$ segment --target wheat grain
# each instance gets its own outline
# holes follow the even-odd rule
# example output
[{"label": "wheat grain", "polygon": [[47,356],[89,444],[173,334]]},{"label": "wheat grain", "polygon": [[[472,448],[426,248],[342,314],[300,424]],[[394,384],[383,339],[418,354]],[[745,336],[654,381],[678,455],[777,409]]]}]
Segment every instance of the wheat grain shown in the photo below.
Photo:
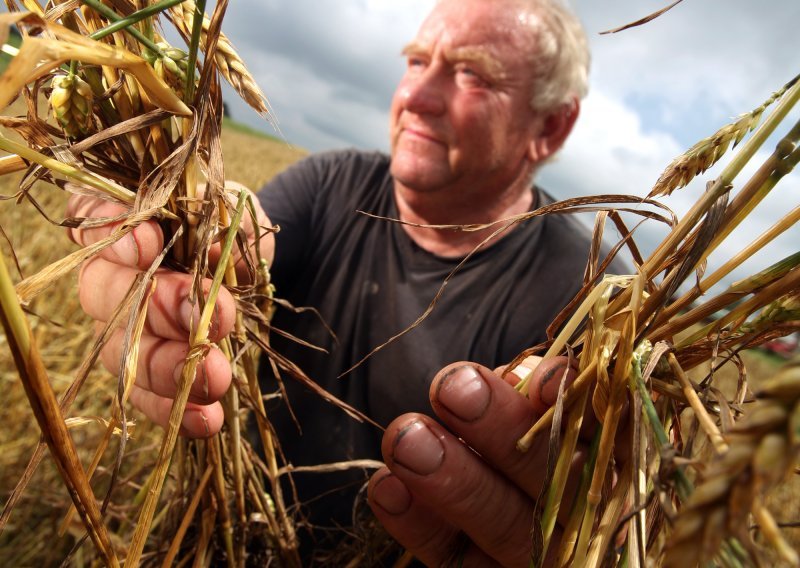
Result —
[{"label": "wheat grain", "polygon": [[58,75],[53,78],[51,84],[52,91],[49,100],[53,115],[62,128],[66,136],[70,138],[77,138],[87,135],[92,127],[92,106],[94,98],[91,88],[87,83],[75,74],[70,73],[66,75]]},{"label": "wheat grain", "polygon": [[[241,97],[255,110],[265,116],[270,116],[268,101],[231,42],[224,33],[220,33],[216,44],[215,61],[221,74]],[[192,22],[197,8],[192,0],[187,0],[171,8],[174,24],[188,38],[191,34]],[[210,26],[210,21],[204,14],[202,26],[201,46],[205,53],[208,43],[208,30]]]}]

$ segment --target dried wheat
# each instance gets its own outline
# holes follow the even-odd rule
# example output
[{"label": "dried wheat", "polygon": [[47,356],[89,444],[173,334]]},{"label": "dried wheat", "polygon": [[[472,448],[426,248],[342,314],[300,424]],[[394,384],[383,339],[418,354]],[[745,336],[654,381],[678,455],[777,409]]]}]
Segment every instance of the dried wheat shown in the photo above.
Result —
[{"label": "dried wheat", "polygon": [[792,471],[800,449],[800,362],[796,362],[765,383],[758,393],[759,400],[754,408],[729,432],[730,449],[711,463],[702,477],[702,481],[677,517],[667,550],[664,568],[692,566],[712,561],[724,539],[735,538],[744,543],[749,541],[749,513],[753,512],[760,521],[765,538],[784,556],[784,560],[796,565],[800,560],[795,552],[785,544],[780,533],[772,530],[771,517],[762,504],[764,496]]},{"label": "dried wheat", "polygon": [[[215,61],[221,74],[250,106],[260,113],[266,116],[270,114],[268,104],[265,96],[246,67],[243,61],[229,39],[221,32],[216,43]],[[190,0],[185,1],[171,8],[174,24],[186,37],[190,37],[194,14],[197,10],[195,4]],[[208,38],[207,33],[210,25],[210,21],[204,14],[202,27],[201,46],[205,52],[207,48]]]}]

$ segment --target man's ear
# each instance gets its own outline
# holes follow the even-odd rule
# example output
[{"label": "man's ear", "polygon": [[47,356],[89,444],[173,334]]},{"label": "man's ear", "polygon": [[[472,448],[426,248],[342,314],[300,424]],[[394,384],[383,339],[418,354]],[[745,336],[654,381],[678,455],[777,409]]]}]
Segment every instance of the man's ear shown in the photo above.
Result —
[{"label": "man's ear", "polygon": [[579,114],[580,104],[578,99],[574,98],[563,104],[544,118],[540,132],[530,143],[529,150],[529,158],[534,164],[542,162],[558,152],[571,132]]}]

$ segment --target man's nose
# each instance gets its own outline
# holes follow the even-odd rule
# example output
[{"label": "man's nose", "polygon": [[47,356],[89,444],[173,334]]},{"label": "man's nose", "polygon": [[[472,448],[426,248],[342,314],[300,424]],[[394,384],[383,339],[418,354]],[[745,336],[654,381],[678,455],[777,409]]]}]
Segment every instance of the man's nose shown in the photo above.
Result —
[{"label": "man's nose", "polygon": [[429,114],[438,115],[443,113],[446,107],[446,96],[444,86],[438,74],[434,69],[428,68],[424,72],[406,80],[401,87],[400,94],[404,110],[417,114]]}]

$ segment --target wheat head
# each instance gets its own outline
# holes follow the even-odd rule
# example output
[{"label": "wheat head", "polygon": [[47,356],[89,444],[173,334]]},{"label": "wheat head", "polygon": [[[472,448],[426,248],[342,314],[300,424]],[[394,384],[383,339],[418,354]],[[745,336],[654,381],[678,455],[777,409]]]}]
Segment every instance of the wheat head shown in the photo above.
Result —
[{"label": "wheat head", "polygon": [[797,554],[786,544],[771,517],[763,505],[764,496],[793,471],[794,464],[800,453],[800,361],[796,361],[767,381],[757,393],[758,403],[728,434],[729,450],[714,460],[703,474],[700,483],[676,518],[666,551],[665,568],[694,566],[712,561],[725,540],[733,538],[744,544],[751,553],[755,546],[749,534],[751,513],[755,516],[767,541],[780,553],[784,560],[795,566],[798,562]]},{"label": "wheat head", "polygon": [[[266,98],[231,42],[224,33],[220,33],[217,42],[215,57],[215,61],[221,74],[241,97],[256,111],[266,116],[270,114]],[[192,0],[186,0],[170,9],[176,26],[186,37],[190,37],[194,14],[198,10]],[[210,20],[204,16],[202,26],[201,47],[205,53],[208,43],[208,32],[210,25]]]},{"label": "wheat head", "polygon": [[61,126],[66,136],[70,138],[77,138],[88,134],[92,126],[92,106],[94,97],[90,85],[73,73],[65,75],[58,75],[53,78],[51,83],[52,91],[50,95],[49,102],[54,117]]}]

